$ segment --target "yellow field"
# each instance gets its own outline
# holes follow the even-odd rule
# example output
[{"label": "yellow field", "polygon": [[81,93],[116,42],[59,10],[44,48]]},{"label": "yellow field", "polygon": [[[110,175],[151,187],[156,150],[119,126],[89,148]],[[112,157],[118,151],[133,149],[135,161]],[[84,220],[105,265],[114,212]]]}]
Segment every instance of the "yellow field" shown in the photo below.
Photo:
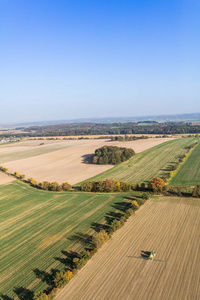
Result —
[{"label": "yellow field", "polygon": [[[96,300],[119,299],[156,300],[161,299],[168,300],[187,299],[194,300],[200,299],[200,259],[199,231],[200,225],[200,200],[189,198],[173,198],[161,197],[149,201],[140,209],[138,213],[129,220],[126,225],[113,236],[112,240],[107,243],[63,290],[57,295],[56,300],[72,300],[79,299]],[[140,256],[141,250],[148,251],[156,250],[156,256],[155,261],[145,260]]]}]

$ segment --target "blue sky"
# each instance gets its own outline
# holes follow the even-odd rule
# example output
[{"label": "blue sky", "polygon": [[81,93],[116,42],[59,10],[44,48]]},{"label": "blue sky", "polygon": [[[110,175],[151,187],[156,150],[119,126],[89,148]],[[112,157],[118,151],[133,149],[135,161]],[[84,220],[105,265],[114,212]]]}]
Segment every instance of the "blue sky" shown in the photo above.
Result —
[{"label": "blue sky", "polygon": [[144,1],[110,0],[70,1],[34,0],[0,0],[0,99],[2,112],[0,123],[67,119],[93,117],[124,116],[134,116],[164,114],[200,112],[200,61],[199,57],[200,49],[200,0],[181,1],[175,0]]}]

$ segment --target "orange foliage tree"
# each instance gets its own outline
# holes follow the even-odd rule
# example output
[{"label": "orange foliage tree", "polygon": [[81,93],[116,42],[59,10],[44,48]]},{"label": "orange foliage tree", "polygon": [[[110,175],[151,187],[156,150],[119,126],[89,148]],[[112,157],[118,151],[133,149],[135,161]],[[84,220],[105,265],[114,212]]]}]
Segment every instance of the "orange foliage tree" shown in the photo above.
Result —
[{"label": "orange foliage tree", "polygon": [[148,184],[148,186],[149,190],[158,191],[162,191],[162,190],[165,185],[165,184],[164,180],[158,177],[156,177],[152,179],[151,180]]}]

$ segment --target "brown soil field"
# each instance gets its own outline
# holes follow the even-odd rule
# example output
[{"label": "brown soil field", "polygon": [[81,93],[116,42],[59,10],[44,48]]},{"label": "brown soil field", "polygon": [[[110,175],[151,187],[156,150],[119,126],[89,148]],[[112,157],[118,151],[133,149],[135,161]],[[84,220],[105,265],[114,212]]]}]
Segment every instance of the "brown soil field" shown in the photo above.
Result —
[{"label": "brown soil field", "polygon": [[[57,296],[55,300],[86,300],[131,299],[156,300],[160,299],[169,300],[185,299],[195,300],[200,299],[200,259],[199,231],[200,225],[200,199],[167,197],[160,197],[148,201],[113,237],[87,264],[70,282]],[[140,255],[142,251],[156,251],[156,256],[153,261],[143,259]]]},{"label": "brown soil field", "polygon": [[1,172],[0,173],[0,185],[6,184],[14,180],[15,180],[15,178],[7,175]]},{"label": "brown soil field", "polygon": [[[30,177],[34,178],[38,183],[45,180],[50,181],[57,181],[58,183],[67,182],[71,184],[75,184],[98,174],[113,167],[109,165],[96,165],[85,163],[84,159],[91,156],[97,148],[107,145],[114,145],[122,147],[129,147],[133,149],[138,153],[171,139],[172,138],[152,138],[150,139],[139,140],[128,142],[112,142],[108,140],[71,140],[65,141],[53,140],[48,140],[40,141],[36,140],[26,141],[14,144],[5,145],[0,147],[0,164],[8,169],[9,172],[13,173],[16,171],[22,174],[25,174],[26,178]],[[44,143],[44,146],[39,144]]]}]

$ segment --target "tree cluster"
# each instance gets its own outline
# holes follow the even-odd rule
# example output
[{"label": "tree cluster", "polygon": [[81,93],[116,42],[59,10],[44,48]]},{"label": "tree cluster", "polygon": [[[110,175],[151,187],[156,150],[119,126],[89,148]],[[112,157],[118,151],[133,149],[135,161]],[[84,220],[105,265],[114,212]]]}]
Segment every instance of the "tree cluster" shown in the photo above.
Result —
[{"label": "tree cluster", "polygon": [[62,183],[61,185],[56,182],[51,182],[51,183],[47,181],[44,181],[38,184],[38,185],[41,189],[45,190],[54,191],[67,191],[71,190],[72,187],[71,186],[68,182]]},{"label": "tree cluster", "polygon": [[150,190],[155,192],[159,191],[163,191],[162,190],[165,185],[165,184],[164,180],[158,177],[156,177],[152,179],[151,180],[148,184],[149,191]]},{"label": "tree cluster", "polygon": [[105,164],[118,164],[127,160],[134,156],[135,154],[134,150],[130,148],[125,148],[114,146],[104,146],[100,148],[95,150],[95,155],[93,158],[93,163],[96,164],[104,165]]},{"label": "tree cluster", "polygon": [[139,137],[137,136],[130,136],[126,135],[124,136],[113,136],[111,137],[111,141],[120,141],[124,142],[129,141],[133,141],[141,139],[146,139],[150,138],[147,136],[143,136],[143,135]]},{"label": "tree cluster", "polygon": [[200,185],[196,185],[193,190],[192,196],[195,197],[196,197],[200,198]]},{"label": "tree cluster", "polygon": [[131,187],[131,185],[126,182],[114,181],[116,180],[111,179],[107,179],[104,181],[99,181],[95,182],[89,181],[84,182],[81,186],[81,190],[83,191],[90,192],[118,192],[122,191],[127,192],[125,191],[130,191]]}]

